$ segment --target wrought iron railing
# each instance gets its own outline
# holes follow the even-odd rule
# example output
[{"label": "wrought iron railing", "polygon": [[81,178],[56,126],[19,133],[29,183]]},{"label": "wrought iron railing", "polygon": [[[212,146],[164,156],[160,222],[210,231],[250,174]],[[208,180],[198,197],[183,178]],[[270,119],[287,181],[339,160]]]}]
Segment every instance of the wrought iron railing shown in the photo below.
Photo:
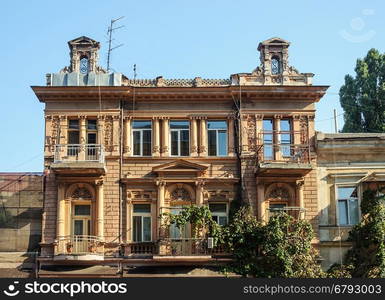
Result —
[{"label": "wrought iron railing", "polygon": [[82,254],[103,254],[104,250],[103,243],[99,237],[87,235],[75,235],[71,236],[67,236],[59,237],[56,243],[57,248],[56,253],[59,254],[77,255]]},{"label": "wrought iron railing", "polygon": [[305,217],[306,209],[301,207],[291,206],[288,206],[284,207],[275,207],[267,208],[268,215],[268,219],[269,218],[274,215],[282,213],[285,213],[291,216],[295,219],[304,219]]},{"label": "wrought iron railing", "polygon": [[209,255],[213,255],[224,254],[224,248],[219,245],[210,245],[208,238],[163,238],[160,242],[160,254],[166,255],[177,256],[188,256]]},{"label": "wrought iron railing", "polygon": [[99,144],[56,144],[54,151],[54,163],[61,162],[78,162],[83,161],[104,163],[104,153],[103,146]]},{"label": "wrought iron railing", "polygon": [[263,131],[258,134],[257,145],[257,156],[259,162],[285,162],[306,163],[310,163],[310,153],[311,149],[310,142],[306,131],[279,131],[273,130],[271,131]]}]

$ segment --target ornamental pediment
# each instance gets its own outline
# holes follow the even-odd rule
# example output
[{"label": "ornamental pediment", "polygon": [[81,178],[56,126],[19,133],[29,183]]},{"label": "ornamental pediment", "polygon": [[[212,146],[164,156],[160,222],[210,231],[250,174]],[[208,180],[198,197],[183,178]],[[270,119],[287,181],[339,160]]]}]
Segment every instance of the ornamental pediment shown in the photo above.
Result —
[{"label": "ornamental pediment", "polygon": [[187,160],[181,159],[170,162],[155,167],[151,170],[155,173],[161,173],[165,174],[170,173],[203,173],[208,167],[205,165],[195,163]]}]

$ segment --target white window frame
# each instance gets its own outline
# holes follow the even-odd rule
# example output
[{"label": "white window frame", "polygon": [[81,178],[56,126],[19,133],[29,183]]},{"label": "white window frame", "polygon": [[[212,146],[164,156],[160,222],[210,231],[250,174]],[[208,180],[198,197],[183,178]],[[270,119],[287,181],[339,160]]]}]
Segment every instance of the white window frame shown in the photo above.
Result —
[{"label": "white window frame", "polygon": [[[339,195],[338,190],[340,188],[356,187],[357,189],[357,196],[358,216],[358,222],[360,222],[361,218],[361,208],[360,210],[361,202],[361,193],[362,189],[360,184],[358,185],[354,183],[346,183],[342,184],[336,184],[334,189],[335,197],[336,221],[336,225],[340,227],[351,227],[357,224],[351,224],[350,219],[350,215],[349,204],[348,200],[350,199],[339,199]],[[347,212],[348,224],[340,224],[340,220],[339,201],[341,200],[345,200],[347,201]]]},{"label": "white window frame", "polygon": [[[219,217],[226,217],[226,224],[228,224],[229,220],[229,207],[228,203],[222,202],[213,202],[209,203],[209,209],[213,218],[215,215],[218,219],[217,225],[218,224],[219,226]],[[226,211],[224,212],[211,212],[210,208],[210,204],[217,204],[226,205]],[[222,226],[221,224],[220,226]]]},{"label": "white window frame", "polygon": [[[132,156],[141,157],[150,157],[151,155],[151,150],[149,155],[143,155],[143,131],[148,131],[148,129],[151,133],[150,135],[151,139],[150,149],[152,149],[153,137],[152,139],[152,122],[148,120],[136,120],[132,122],[131,142],[132,148]],[[140,132],[140,154],[135,154],[134,147],[134,132]],[[140,129],[136,128],[133,127],[135,121],[146,121],[151,123],[151,128],[144,128]]]},{"label": "white window frame", "polygon": [[[138,243],[152,242],[153,235],[152,234],[152,210],[152,205],[148,203],[134,203],[132,206],[132,216],[131,220],[132,224],[132,241]],[[142,241],[134,241],[134,216],[141,217],[141,227]],[[144,237],[143,224],[144,224],[143,219],[145,217],[149,217],[150,219],[150,240],[148,241],[143,241]],[[138,204],[145,204],[150,206],[150,211],[149,213],[141,212],[134,212],[134,206]]]},{"label": "white window frame", "polygon": [[[187,121],[185,120],[170,120],[169,140],[170,148],[170,156],[174,157],[187,157],[190,156],[190,148],[191,144],[190,133],[190,124],[187,120],[188,124],[188,128],[184,129],[172,129],[171,126],[171,122],[176,121]],[[183,156],[181,154],[181,141],[180,134],[181,136],[181,131],[188,131],[189,139],[189,144],[188,146],[189,152],[187,156],[183,155]],[[178,153],[177,155],[173,155],[172,152],[172,140],[171,135],[172,137],[172,132],[178,132],[178,139],[177,144],[178,142]]]},{"label": "white window frame", "polygon": [[[228,132],[228,122],[225,120],[207,120],[207,138],[206,142],[207,146],[207,155],[213,157],[224,157],[228,156],[228,145],[229,141]],[[216,155],[209,155],[209,131],[216,131]],[[220,131],[226,131],[226,145],[225,150],[226,148],[226,154],[222,155],[219,155],[219,136],[218,132]],[[210,122],[225,122],[226,124],[226,128],[218,129],[209,129],[208,127],[208,123]]]}]

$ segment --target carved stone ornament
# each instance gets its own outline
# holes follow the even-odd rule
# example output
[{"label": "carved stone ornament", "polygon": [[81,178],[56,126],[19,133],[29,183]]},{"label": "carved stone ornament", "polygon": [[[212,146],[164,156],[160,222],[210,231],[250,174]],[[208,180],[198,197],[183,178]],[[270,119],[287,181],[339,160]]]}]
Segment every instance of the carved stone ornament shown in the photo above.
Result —
[{"label": "carved stone ornament", "polygon": [[92,199],[92,195],[88,189],[83,187],[79,187],[72,193],[71,198],[78,199]]}]

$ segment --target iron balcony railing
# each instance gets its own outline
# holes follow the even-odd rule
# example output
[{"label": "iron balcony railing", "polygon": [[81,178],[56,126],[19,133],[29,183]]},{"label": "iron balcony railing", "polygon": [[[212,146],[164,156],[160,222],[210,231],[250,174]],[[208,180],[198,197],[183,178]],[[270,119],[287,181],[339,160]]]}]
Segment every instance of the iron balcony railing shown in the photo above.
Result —
[{"label": "iron balcony railing", "polygon": [[99,237],[95,236],[85,235],[74,235],[72,236],[63,236],[58,238],[57,243],[57,254],[77,255],[94,254],[103,254],[104,250],[102,241]]},{"label": "iron balcony railing", "polygon": [[287,206],[283,207],[271,207],[266,209],[268,213],[268,218],[269,218],[274,215],[282,213],[285,213],[297,220],[306,218],[305,217],[306,209],[301,207],[291,206]]},{"label": "iron balcony railing", "polygon": [[280,131],[272,130],[270,131],[263,131],[258,134],[257,143],[257,156],[259,162],[283,162],[306,163],[310,163],[310,155],[311,147],[307,131]]},{"label": "iron balcony railing", "polygon": [[209,255],[213,255],[224,254],[224,248],[220,245],[215,245],[212,240],[210,243],[210,238],[162,238],[160,241],[160,245],[164,247],[165,252],[163,253],[164,255],[179,256],[190,256]]},{"label": "iron balcony railing", "polygon": [[95,162],[104,163],[104,150],[102,145],[98,144],[56,144],[54,151],[54,163],[65,162]]}]

